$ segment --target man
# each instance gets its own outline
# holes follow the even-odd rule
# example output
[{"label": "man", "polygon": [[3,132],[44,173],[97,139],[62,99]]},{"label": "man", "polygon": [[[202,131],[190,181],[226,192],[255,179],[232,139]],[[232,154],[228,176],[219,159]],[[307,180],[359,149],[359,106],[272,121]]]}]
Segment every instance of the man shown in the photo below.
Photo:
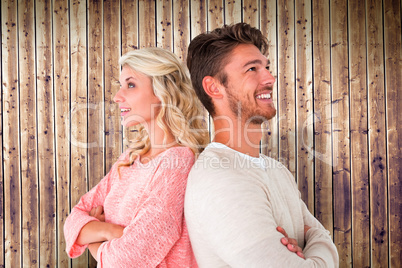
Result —
[{"label": "man", "polygon": [[269,63],[265,55],[268,43],[259,30],[243,23],[230,26],[224,26],[209,33],[202,34],[193,39],[189,46],[187,64],[189,68],[193,85],[200,100],[213,118],[215,133],[214,141],[201,154],[190,172],[187,185],[185,205],[185,215],[192,245],[199,266],[211,268],[220,267],[338,267],[339,260],[336,248],[328,232],[309,211],[301,199],[293,177],[289,171],[278,162],[266,156],[259,154],[259,144],[262,136],[261,123],[274,117],[276,112],[272,99],[272,90],[275,80],[269,71]]}]

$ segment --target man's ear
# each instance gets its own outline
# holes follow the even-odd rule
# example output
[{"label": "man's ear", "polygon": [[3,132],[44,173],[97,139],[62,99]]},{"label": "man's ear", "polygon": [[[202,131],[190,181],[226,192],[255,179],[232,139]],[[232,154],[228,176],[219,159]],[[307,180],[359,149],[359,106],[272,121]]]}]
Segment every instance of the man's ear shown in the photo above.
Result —
[{"label": "man's ear", "polygon": [[221,98],[223,97],[221,85],[220,84],[214,77],[210,76],[205,76],[203,79],[202,84],[205,92],[212,98]]}]

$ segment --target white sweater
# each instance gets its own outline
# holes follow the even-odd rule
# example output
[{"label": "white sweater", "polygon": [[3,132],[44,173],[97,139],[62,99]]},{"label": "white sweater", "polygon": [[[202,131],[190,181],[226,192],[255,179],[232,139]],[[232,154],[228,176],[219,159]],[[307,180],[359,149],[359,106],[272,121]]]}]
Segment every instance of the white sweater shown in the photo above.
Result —
[{"label": "white sweater", "polygon": [[[189,174],[185,200],[185,216],[192,245],[199,267],[213,268],[218,267],[237,267],[241,268],[266,267],[339,267],[339,259],[336,248],[328,232],[309,211],[301,199],[293,176],[281,163],[261,154],[259,159],[248,156],[231,149],[221,144],[214,143],[209,145],[199,157]],[[279,241],[283,235],[276,230],[277,225],[283,227],[291,239],[295,238],[303,251],[306,261],[290,251]],[[313,227],[306,233],[306,241],[304,235],[304,224]]]}]

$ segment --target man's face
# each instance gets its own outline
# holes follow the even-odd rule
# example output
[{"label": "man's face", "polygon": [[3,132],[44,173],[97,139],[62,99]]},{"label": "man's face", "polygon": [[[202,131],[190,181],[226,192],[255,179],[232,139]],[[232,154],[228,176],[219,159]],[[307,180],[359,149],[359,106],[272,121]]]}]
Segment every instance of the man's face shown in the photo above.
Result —
[{"label": "man's face", "polygon": [[241,117],[241,121],[255,124],[259,124],[274,117],[276,112],[272,99],[272,89],[275,79],[268,70],[268,61],[266,57],[262,55],[258,48],[251,44],[240,44],[231,52],[229,63],[223,68],[227,76],[227,86],[225,89],[228,107],[233,115],[238,118]]}]

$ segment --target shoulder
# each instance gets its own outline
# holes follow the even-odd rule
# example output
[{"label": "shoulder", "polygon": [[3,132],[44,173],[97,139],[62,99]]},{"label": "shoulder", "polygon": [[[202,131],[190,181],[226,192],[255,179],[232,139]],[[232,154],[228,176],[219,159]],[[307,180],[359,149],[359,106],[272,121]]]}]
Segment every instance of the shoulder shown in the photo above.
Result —
[{"label": "shoulder", "polygon": [[206,148],[200,155],[194,164],[189,174],[187,187],[189,194],[193,194],[202,198],[206,195],[211,195],[220,194],[230,188],[239,189],[243,189],[251,184],[254,185],[260,176],[259,170],[253,169],[237,155],[235,151],[221,148]]},{"label": "shoulder", "polygon": [[162,153],[161,153],[160,157],[160,161],[169,162],[174,162],[180,160],[178,163],[183,164],[193,164],[195,160],[195,156],[191,149],[187,147],[186,147],[176,146],[178,147],[173,147],[168,149]]}]

